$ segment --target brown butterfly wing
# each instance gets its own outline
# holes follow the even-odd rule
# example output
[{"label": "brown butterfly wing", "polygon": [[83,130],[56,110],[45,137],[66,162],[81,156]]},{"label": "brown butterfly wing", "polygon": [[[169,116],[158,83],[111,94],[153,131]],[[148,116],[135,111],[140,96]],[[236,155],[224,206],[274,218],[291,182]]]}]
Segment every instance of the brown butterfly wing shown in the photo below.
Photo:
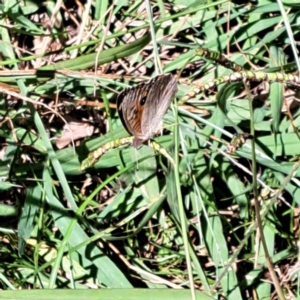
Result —
[{"label": "brown butterfly wing", "polygon": [[176,77],[171,74],[164,75],[159,75],[146,83],[142,83],[133,88],[126,89],[119,94],[117,101],[118,110],[121,121],[128,132],[135,137],[133,142],[133,146],[136,147],[140,145],[145,141],[151,138],[156,131],[173,98],[177,90],[177,82]]},{"label": "brown butterfly wing", "polygon": [[177,81],[176,77],[171,74],[167,74],[156,77],[150,82],[150,86],[143,113],[142,122],[142,133],[144,137],[144,140],[148,140],[156,133],[159,126],[175,95],[177,91]]},{"label": "brown butterfly wing", "polygon": [[142,113],[143,107],[139,105],[141,94],[144,89],[144,84],[141,84],[133,88],[128,88],[122,91],[117,98],[117,102],[118,112],[123,125],[128,132],[134,137],[142,139],[143,137],[141,129],[141,123]]}]

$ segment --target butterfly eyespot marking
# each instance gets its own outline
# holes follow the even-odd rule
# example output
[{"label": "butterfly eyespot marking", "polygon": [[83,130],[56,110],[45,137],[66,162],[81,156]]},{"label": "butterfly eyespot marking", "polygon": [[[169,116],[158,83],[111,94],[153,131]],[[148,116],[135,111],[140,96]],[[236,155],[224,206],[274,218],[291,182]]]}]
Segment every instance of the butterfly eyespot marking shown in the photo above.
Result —
[{"label": "butterfly eyespot marking", "polygon": [[147,99],[147,95],[146,95],[142,97],[140,101],[140,105],[144,105],[145,104]]}]

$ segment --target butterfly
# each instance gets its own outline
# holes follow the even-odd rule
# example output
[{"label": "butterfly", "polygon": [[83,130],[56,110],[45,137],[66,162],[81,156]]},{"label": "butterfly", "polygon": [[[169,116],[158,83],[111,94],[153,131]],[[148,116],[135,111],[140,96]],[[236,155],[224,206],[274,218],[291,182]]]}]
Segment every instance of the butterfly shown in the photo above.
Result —
[{"label": "butterfly", "polygon": [[162,120],[174,97],[177,91],[177,77],[171,74],[163,74],[155,77],[149,81],[144,83],[141,83],[134,87],[125,89],[118,95],[117,102],[117,110],[123,125],[125,128],[134,138],[132,145],[136,148],[138,147],[151,138],[158,130],[161,126]]}]

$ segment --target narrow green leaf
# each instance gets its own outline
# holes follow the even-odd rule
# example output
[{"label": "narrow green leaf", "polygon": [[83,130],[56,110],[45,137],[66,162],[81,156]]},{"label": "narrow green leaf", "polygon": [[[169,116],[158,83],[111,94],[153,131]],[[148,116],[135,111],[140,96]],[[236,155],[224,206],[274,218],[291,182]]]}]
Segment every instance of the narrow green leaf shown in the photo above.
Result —
[{"label": "narrow green leaf", "polygon": [[37,71],[43,73],[43,71],[52,71],[64,69],[71,70],[84,70],[88,68],[94,67],[96,62],[98,66],[109,62],[115,61],[121,58],[129,56],[141,50],[149,43],[150,39],[150,35],[148,34],[137,40],[131,43],[101,51],[100,53],[94,53],[83,55],[79,57],[65,61],[56,63],[52,65],[48,65],[40,68]]}]

